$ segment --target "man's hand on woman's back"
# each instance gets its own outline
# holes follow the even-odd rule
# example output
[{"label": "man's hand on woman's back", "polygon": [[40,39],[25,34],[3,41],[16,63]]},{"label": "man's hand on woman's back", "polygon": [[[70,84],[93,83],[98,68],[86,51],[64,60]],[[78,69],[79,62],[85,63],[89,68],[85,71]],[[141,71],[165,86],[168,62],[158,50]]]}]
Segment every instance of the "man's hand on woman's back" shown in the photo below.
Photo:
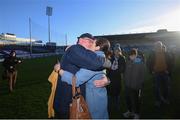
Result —
[{"label": "man's hand on woman's back", "polygon": [[106,76],[103,77],[103,78],[99,80],[95,80],[94,83],[95,86],[98,87],[104,87],[110,83],[110,82]]}]

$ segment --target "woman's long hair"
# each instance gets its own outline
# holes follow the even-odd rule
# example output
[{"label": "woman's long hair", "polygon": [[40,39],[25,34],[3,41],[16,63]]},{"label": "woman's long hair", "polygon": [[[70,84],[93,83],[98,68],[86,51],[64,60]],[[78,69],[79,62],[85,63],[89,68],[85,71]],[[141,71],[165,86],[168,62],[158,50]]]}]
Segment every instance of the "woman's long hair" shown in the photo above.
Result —
[{"label": "woman's long hair", "polygon": [[104,52],[106,57],[108,58],[110,53],[110,44],[109,40],[108,40],[104,38],[101,37],[97,38],[96,42],[96,46],[99,46],[100,47],[100,51],[103,51]]}]

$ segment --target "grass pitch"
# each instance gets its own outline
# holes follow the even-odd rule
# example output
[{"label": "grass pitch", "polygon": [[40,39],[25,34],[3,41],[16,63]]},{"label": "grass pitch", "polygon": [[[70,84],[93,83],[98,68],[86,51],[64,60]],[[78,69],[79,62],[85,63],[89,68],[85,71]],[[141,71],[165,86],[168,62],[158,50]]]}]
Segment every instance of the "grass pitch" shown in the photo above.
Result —
[{"label": "grass pitch", "polygon": [[[51,86],[47,79],[49,75],[53,69],[53,67],[56,62],[57,57],[48,57],[46,58],[40,58],[28,60],[24,60],[22,64],[19,65],[18,72],[18,77],[16,87],[13,93],[9,93],[8,88],[8,84],[7,80],[2,80],[0,77],[0,118],[47,118],[47,103],[51,88]],[[172,79],[171,84],[171,90],[170,105],[165,105],[160,109],[156,109],[154,106],[153,82],[152,78],[147,72],[143,93],[143,100],[141,112],[141,118],[180,118],[180,113],[179,115],[180,107],[180,92],[179,94],[180,88],[180,77],[179,73],[180,69],[180,57],[177,57]],[[122,89],[121,96],[121,103],[120,110],[118,111],[112,108],[110,112],[110,118],[123,118],[122,113],[126,111],[126,107],[124,97],[124,89]],[[0,66],[0,76],[3,70],[1,65]]]}]

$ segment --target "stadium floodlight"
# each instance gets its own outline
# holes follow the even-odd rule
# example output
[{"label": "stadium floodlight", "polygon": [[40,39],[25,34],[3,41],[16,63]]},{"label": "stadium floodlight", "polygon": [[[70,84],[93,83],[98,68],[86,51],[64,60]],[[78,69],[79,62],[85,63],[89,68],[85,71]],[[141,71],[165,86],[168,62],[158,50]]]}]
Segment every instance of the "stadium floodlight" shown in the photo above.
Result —
[{"label": "stadium floodlight", "polygon": [[46,9],[46,14],[48,17],[48,29],[49,39],[49,43],[50,41],[50,16],[52,16],[52,7],[47,6]]},{"label": "stadium floodlight", "polygon": [[52,7],[47,6],[46,9],[46,15],[48,16],[52,16]]},{"label": "stadium floodlight", "polygon": [[29,40],[30,44],[30,57],[32,54],[32,42],[31,29],[31,18],[29,16],[29,29],[30,41]]}]

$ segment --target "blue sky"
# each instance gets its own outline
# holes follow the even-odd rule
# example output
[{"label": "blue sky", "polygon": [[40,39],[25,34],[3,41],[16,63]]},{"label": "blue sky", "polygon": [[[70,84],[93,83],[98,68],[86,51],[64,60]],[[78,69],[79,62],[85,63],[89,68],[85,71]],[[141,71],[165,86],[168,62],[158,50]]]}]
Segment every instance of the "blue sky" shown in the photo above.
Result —
[{"label": "blue sky", "polygon": [[68,44],[74,44],[76,41],[78,36],[83,33],[88,32],[94,35],[113,34],[122,34],[144,32],[148,32],[155,31],[158,29],[162,29],[166,28],[169,30],[180,30],[180,0],[1,0],[0,9],[0,33],[13,33],[17,35],[17,37],[22,37],[29,38],[29,16],[32,21],[32,37],[36,39],[43,40],[43,42],[48,42],[48,31],[47,26],[48,20],[46,14],[46,6],[50,6],[53,7],[53,14],[50,19],[51,19],[51,40],[58,43],[60,45],[65,45],[65,35],[67,35]]}]

